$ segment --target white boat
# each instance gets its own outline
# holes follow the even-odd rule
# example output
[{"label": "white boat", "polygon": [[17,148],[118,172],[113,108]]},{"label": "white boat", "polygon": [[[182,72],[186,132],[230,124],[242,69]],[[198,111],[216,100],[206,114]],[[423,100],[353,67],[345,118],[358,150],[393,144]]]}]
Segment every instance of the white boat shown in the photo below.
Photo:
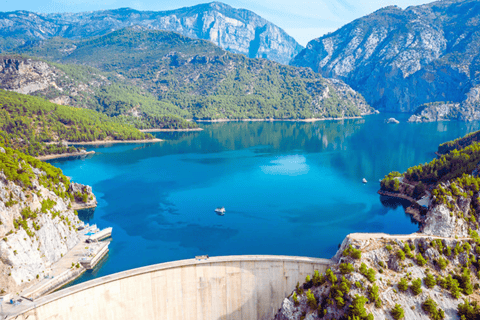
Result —
[{"label": "white boat", "polygon": [[226,214],[225,213],[225,208],[223,207],[219,207],[214,210],[217,214],[222,215]]},{"label": "white boat", "polygon": [[362,180],[363,183],[367,183],[367,181],[364,177]]}]

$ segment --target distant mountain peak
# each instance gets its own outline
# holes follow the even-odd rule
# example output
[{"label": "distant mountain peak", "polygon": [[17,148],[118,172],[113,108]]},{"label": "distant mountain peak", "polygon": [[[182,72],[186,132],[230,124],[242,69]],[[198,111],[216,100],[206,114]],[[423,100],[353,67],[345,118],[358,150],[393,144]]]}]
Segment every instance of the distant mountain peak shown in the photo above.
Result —
[{"label": "distant mountain peak", "polygon": [[173,31],[188,37],[208,40],[231,52],[244,54],[252,58],[258,57],[265,58],[286,64],[299,52],[303,49],[297,42],[282,29],[247,9],[237,9],[221,2],[212,2],[166,11],[140,11],[127,7],[117,9],[78,13],[65,13],[37,14],[26,11],[19,11],[7,14],[0,12],[0,52],[10,51],[16,47],[30,40],[40,40],[58,36],[71,39],[79,39],[107,34],[112,31],[135,25],[150,29]]},{"label": "distant mountain peak", "polygon": [[[480,19],[480,0],[445,0],[402,9],[395,6],[388,6],[347,24],[335,32],[310,41],[305,49],[292,60],[291,64],[295,66],[309,67],[325,76],[341,79],[360,92],[374,108],[395,112],[412,112],[426,103],[443,102],[459,103],[477,115],[473,118],[480,118],[480,97],[477,93],[480,89]],[[476,109],[471,108],[476,104]]]}]

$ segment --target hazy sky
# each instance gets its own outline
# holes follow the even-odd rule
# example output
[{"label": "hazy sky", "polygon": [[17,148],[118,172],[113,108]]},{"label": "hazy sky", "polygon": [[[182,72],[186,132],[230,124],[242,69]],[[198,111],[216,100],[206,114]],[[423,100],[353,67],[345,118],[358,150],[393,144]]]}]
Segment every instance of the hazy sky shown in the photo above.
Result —
[{"label": "hazy sky", "polygon": [[[224,0],[223,2],[237,8],[243,8],[253,11],[282,28],[297,40],[300,44],[305,45],[309,41],[326,33],[332,31],[353,20],[388,5],[397,5],[403,8],[412,5],[417,5],[430,2],[422,0],[321,0],[314,1],[301,0]],[[73,0],[0,0],[0,11],[6,11],[25,10],[44,13],[59,12],[76,12],[129,7],[139,10],[145,10],[162,11],[209,2],[200,0]]]}]

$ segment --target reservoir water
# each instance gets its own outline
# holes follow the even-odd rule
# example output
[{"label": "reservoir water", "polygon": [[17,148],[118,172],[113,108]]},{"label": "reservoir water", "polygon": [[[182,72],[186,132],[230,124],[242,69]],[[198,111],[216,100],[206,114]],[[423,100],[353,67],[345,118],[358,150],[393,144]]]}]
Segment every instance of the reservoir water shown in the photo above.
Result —
[{"label": "reservoir water", "polygon": [[[97,153],[85,159],[49,161],[59,167],[76,182],[91,185],[98,201],[96,211],[82,212],[80,216],[85,221],[103,227],[113,226],[113,239],[108,257],[99,268],[82,276],[77,282],[137,267],[207,254],[211,256],[253,254],[292,255],[331,258],[346,235],[353,232],[382,232],[398,234],[416,232],[418,228],[405,213],[403,207],[391,200],[381,199],[377,192],[380,179],[392,170],[405,171],[408,167],[434,159],[438,144],[464,135],[480,128],[479,123],[444,122],[420,124],[406,123],[407,115],[394,114],[401,124],[385,124],[384,119],[393,115],[381,114],[358,119],[309,123],[291,122],[238,122],[201,124],[205,131],[155,134],[166,141],[150,144],[127,144],[86,148]],[[213,210],[220,206],[226,207],[226,214],[220,217]],[[369,182],[362,184],[362,177]]]}]

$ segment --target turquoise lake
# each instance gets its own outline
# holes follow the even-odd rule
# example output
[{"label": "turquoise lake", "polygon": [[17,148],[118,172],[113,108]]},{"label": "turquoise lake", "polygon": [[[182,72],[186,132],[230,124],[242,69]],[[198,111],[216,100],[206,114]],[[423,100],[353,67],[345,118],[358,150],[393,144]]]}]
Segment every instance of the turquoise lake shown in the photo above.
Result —
[{"label": "turquoise lake", "polygon": [[[155,134],[164,142],[148,144],[127,144],[86,148],[97,152],[85,159],[55,160],[50,162],[61,169],[76,182],[91,185],[98,201],[97,210],[80,212],[81,219],[102,228],[113,226],[113,238],[108,256],[99,267],[83,276],[77,282],[137,267],[207,254],[211,256],[253,254],[291,255],[330,258],[346,235],[353,232],[382,232],[398,234],[416,232],[418,227],[405,212],[401,204],[378,196],[379,179],[393,170],[403,171],[412,166],[434,159],[438,144],[480,129],[479,123],[444,122],[420,124],[406,123],[408,115],[394,114],[401,124],[385,124],[384,119],[393,115],[380,114],[357,119],[308,123],[292,122],[239,122],[200,124],[205,131],[195,132]],[[220,206],[226,207],[226,214],[220,217],[213,210]],[[362,178],[367,178],[368,184],[362,184]]]}]

